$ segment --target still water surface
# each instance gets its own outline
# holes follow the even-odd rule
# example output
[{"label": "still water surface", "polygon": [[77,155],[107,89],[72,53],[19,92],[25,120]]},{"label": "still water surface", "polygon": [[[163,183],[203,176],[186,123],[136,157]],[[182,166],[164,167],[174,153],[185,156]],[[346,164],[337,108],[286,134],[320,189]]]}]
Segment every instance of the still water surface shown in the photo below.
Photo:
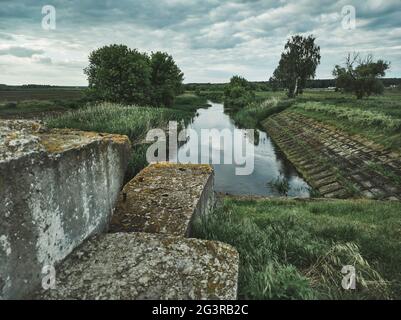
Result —
[{"label": "still water surface", "polygon": [[[310,193],[308,184],[303,180],[292,165],[279,150],[270,137],[263,131],[255,130],[254,142],[247,131],[238,128],[228,114],[224,113],[224,107],[222,104],[210,103],[212,107],[199,109],[192,122],[187,127],[187,142],[179,147],[178,152],[179,160],[197,149],[199,163],[211,163],[211,156],[214,150],[218,149],[221,153],[222,163],[224,159],[223,154],[225,148],[231,148],[234,150],[232,154],[236,152],[243,152],[244,148],[254,146],[251,155],[254,159],[254,167],[253,172],[249,175],[237,175],[235,169],[239,167],[233,160],[231,164],[213,164],[215,171],[215,187],[216,191],[230,194],[241,195],[283,196],[272,183],[279,177],[285,177],[289,184],[289,189],[287,195],[290,197],[309,197]],[[233,133],[236,128],[240,134],[247,137],[242,149],[235,145],[215,143],[210,146],[210,141],[201,141],[201,129],[215,129],[219,130],[228,129]],[[204,152],[206,148],[211,148],[208,155]],[[234,159],[233,154],[230,158]]]}]

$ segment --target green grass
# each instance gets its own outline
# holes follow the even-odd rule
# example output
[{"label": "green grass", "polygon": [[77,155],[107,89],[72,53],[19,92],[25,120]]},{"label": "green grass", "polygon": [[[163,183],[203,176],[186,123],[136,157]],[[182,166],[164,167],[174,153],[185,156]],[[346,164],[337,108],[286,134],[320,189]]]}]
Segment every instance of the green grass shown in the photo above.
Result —
[{"label": "green grass", "polygon": [[386,90],[384,94],[358,100],[353,95],[331,91],[317,90],[306,90],[304,94],[297,97],[298,102],[319,102],[338,106],[349,107],[354,107],[360,109],[383,113],[389,116],[399,119],[401,118],[401,92],[392,90]]},{"label": "green grass", "polygon": [[6,89],[0,90],[0,117],[9,117],[13,118],[20,117],[42,117],[47,113],[59,113],[78,108],[84,105],[86,101],[82,88],[64,88],[60,87],[54,88],[34,88],[12,87],[6,87]]},{"label": "green grass", "polygon": [[148,107],[130,106],[121,105],[109,103],[103,103],[98,105],[84,108],[55,117],[47,119],[48,126],[62,128],[73,128],[88,131],[105,132],[110,133],[127,135],[132,142],[142,140],[150,129],[155,128],[160,128],[164,129],[167,125],[168,121],[191,120],[193,113],[174,109]]},{"label": "green grass", "polygon": [[[253,299],[378,299],[401,298],[401,218],[401,204],[397,202],[385,202],[362,200],[311,201],[289,200],[241,200],[226,198],[223,207],[218,209],[212,214],[194,221],[194,232],[196,237],[226,242],[236,247],[240,255],[239,294],[240,298]],[[354,265],[357,273],[357,290],[345,291],[341,285],[343,275],[340,271],[344,265]]]},{"label": "green grass", "polygon": [[319,91],[309,91],[297,98],[297,104],[290,110],[301,113],[308,116],[337,127],[351,134],[357,134],[369,139],[390,149],[400,151],[401,149],[401,93],[394,91],[386,91],[384,95],[380,96],[374,96],[366,99],[358,100],[351,95],[343,94],[337,92]]},{"label": "green grass", "polygon": [[82,100],[25,100],[17,102],[6,102],[0,103],[0,117],[15,117],[22,116],[20,117],[35,116],[42,116],[48,113],[60,113],[79,108],[86,103]]},{"label": "green grass", "polygon": [[224,91],[209,91],[205,90],[203,91],[198,91],[198,94],[199,96],[216,103],[223,103],[224,97]]},{"label": "green grass", "polygon": [[84,92],[84,88],[60,87],[44,87],[34,88],[12,87],[8,87],[4,88],[0,88],[0,103],[7,102],[19,102],[29,100],[27,101],[52,100],[50,101],[59,100],[78,100],[83,98]]},{"label": "green grass", "polygon": [[287,109],[291,111],[297,112],[334,126],[351,134],[357,134],[393,150],[401,151],[401,92],[394,90],[386,90],[384,95],[374,96],[359,100],[350,94],[345,94],[338,92],[323,90],[306,90],[303,94],[298,96],[295,100],[287,100],[284,91],[269,92],[256,92],[255,101],[243,109],[236,111],[232,114],[234,121],[239,125],[243,127],[252,128],[258,127],[260,123],[273,114],[281,112]]},{"label": "green grass", "polygon": [[401,130],[401,119],[397,119],[384,113],[377,111],[366,110],[358,108],[352,107],[335,106],[318,102],[308,102],[295,105],[295,108],[308,112],[317,113],[322,113],[338,120],[346,122],[352,125],[363,127],[376,127],[382,129],[382,130],[397,131]]},{"label": "green grass", "polygon": [[200,108],[206,108],[210,106],[207,102],[207,101],[206,97],[200,97],[194,94],[190,93],[184,93],[184,94],[177,96],[175,102],[173,109],[176,109],[186,111],[195,111]]},{"label": "green grass", "polygon": [[250,104],[246,107],[232,114],[232,117],[236,124],[241,127],[248,128],[258,128],[261,122],[273,114],[278,113],[285,110],[291,106],[294,102],[294,100],[285,99],[281,100],[278,98],[273,96],[268,99],[258,102],[254,102]]},{"label": "green grass", "polygon": [[144,167],[147,165],[146,156],[146,152],[148,145],[143,143],[143,140],[150,129],[157,128],[166,129],[169,121],[176,121],[183,124],[191,120],[194,115],[194,108],[190,104],[188,108],[176,109],[130,106],[107,103],[103,103],[95,106],[89,106],[70,112],[47,118],[46,123],[49,127],[58,128],[72,128],[82,130],[127,135],[133,144],[132,152],[126,176],[126,180],[130,179]]}]

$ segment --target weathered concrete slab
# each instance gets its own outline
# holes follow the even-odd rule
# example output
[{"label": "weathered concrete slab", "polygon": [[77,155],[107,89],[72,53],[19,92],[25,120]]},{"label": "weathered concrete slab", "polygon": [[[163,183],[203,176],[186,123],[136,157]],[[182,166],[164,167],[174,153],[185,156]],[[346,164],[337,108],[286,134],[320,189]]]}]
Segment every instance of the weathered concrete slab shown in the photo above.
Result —
[{"label": "weathered concrete slab", "polygon": [[213,188],[214,174],[212,167],[208,165],[185,165],[169,163],[158,163],[149,166],[143,170],[131,181],[124,187],[121,193],[116,210],[113,216],[110,231],[115,232],[137,232],[162,233],[180,236],[189,236],[191,221],[195,215],[208,213],[214,205],[214,192]]},{"label": "weathered concrete slab", "polygon": [[5,299],[20,298],[27,294],[41,282],[43,267],[55,264],[64,258],[78,245],[89,236],[105,229],[108,224],[122,184],[129,154],[129,142],[128,137],[70,130],[48,130],[36,121],[10,120],[0,122],[0,297]]},{"label": "weathered concrete slab", "polygon": [[56,273],[56,289],[42,292],[35,298],[44,299],[77,299],[92,300],[105,299],[109,300],[154,299],[166,300],[173,299],[237,299],[238,253],[233,247],[223,243],[178,237],[160,234],[136,233],[116,233],[101,235],[89,240],[79,247],[65,260]]}]

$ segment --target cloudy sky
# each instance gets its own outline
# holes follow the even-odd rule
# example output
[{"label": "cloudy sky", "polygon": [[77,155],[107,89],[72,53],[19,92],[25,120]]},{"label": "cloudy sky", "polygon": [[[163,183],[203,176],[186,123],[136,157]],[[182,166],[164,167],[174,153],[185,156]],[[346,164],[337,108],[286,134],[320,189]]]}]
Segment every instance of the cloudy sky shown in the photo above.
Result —
[{"label": "cloudy sky", "polygon": [[[286,39],[293,34],[314,34],[321,48],[322,60],[317,72],[317,78],[329,78],[334,65],[342,63],[347,52],[358,51],[365,54],[371,53],[378,58],[383,58],[392,62],[388,77],[401,77],[401,0],[366,0],[352,1],[314,0],[280,1],[262,0],[116,0],[26,0],[10,1],[0,0],[0,83],[15,84],[33,83],[63,85],[87,85],[86,78],[82,70],[87,64],[87,57],[91,50],[112,43],[122,43],[142,51],[166,51],[172,54],[185,74],[185,82],[225,82],[235,73],[252,80],[268,80],[277,64]],[[47,30],[42,27],[42,7],[51,4],[56,10],[56,30]],[[348,4],[356,9],[356,28],[349,30],[343,28],[342,8]]]}]

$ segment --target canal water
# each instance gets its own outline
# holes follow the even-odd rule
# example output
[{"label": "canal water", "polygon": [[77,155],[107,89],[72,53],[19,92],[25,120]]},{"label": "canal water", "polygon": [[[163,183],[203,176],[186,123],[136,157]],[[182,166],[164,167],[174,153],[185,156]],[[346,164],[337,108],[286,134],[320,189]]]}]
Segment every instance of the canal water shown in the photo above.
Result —
[{"label": "canal water", "polygon": [[[248,130],[239,129],[229,115],[224,112],[224,105],[216,103],[211,103],[210,108],[200,108],[193,120],[186,128],[187,141],[178,148],[178,157],[179,161],[196,149],[198,154],[198,163],[211,163],[215,170],[215,190],[219,192],[236,195],[286,196],[293,197],[310,197],[310,187],[300,176],[292,165],[279,150],[270,137],[263,131],[256,130],[253,139]],[[235,131],[243,137],[242,147],[232,139],[232,143],[222,143],[212,139],[208,141],[201,141],[201,129],[215,129],[220,132],[224,129],[228,129],[231,133]],[[236,153],[245,154],[246,149],[247,161],[253,158],[253,169],[250,174],[238,175],[237,168],[251,167],[251,163],[236,164]],[[217,151],[221,156],[219,164],[212,164],[212,154]],[[225,148],[232,148],[231,162],[224,158]],[[280,188],[278,181],[285,182],[286,188]],[[209,149],[208,153],[204,150]]]}]

